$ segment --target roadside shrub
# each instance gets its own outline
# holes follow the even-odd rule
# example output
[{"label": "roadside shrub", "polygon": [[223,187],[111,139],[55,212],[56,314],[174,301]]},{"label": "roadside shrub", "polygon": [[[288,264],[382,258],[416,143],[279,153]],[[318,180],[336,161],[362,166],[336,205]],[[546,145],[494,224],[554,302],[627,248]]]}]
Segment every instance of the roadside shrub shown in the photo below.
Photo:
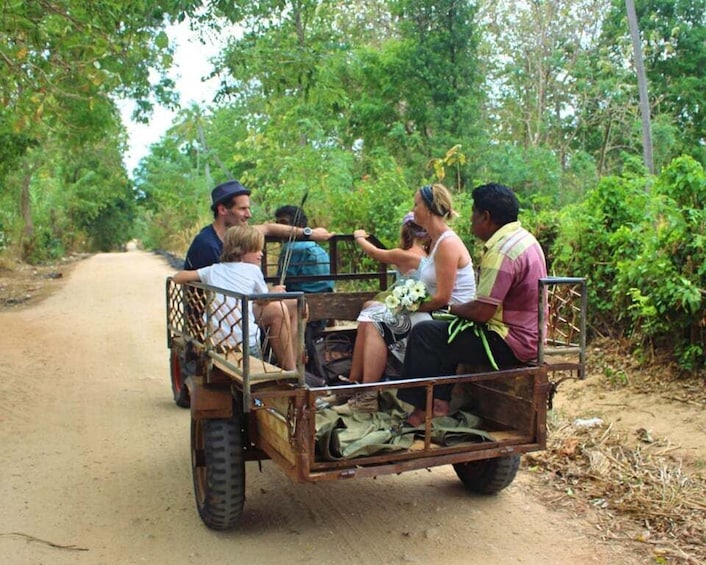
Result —
[{"label": "roadside shrub", "polygon": [[706,177],[702,165],[690,157],[678,157],[657,178],[647,212],[636,234],[641,246],[635,255],[625,257],[617,263],[615,292],[616,302],[623,317],[629,321],[631,334],[635,340],[647,348],[671,348],[680,366],[686,370],[695,371],[704,368],[706,316],[704,312],[704,298],[706,293],[706,259],[704,248],[706,237]]},{"label": "roadside shrub", "polygon": [[581,203],[568,206],[560,212],[558,232],[550,253],[553,258],[552,271],[565,275],[586,277],[589,296],[589,323],[593,330],[604,335],[620,335],[626,328],[614,322],[618,313],[614,286],[618,262],[635,255],[642,245],[636,233],[644,218],[647,201],[644,178],[634,177],[629,178],[605,177],[590,191]]}]

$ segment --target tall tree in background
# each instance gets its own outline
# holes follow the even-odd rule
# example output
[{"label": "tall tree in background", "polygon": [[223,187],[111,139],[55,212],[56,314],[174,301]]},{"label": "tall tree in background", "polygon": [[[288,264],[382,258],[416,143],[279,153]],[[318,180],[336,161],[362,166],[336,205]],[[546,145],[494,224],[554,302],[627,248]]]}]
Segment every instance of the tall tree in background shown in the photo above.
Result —
[{"label": "tall tree in background", "polygon": [[[653,134],[657,169],[681,153],[691,154],[702,162],[706,162],[706,110],[703,103],[703,93],[706,89],[706,74],[703,70],[706,66],[706,0],[637,0],[635,6],[641,37],[646,72],[650,87],[650,98],[654,129]],[[622,0],[614,0],[604,26],[602,43],[605,47],[607,56],[617,63],[626,61],[626,29],[625,8]],[[670,130],[674,134],[665,136]]]},{"label": "tall tree in background", "polygon": [[397,0],[392,2],[392,11],[399,19],[401,46],[398,52],[400,73],[398,87],[398,103],[403,110],[401,117],[407,130],[418,134],[421,139],[421,149],[426,160],[445,153],[453,146],[461,144],[465,153],[474,153],[482,134],[479,119],[481,100],[480,86],[481,82],[477,53],[478,35],[475,25],[475,5],[465,0]]},{"label": "tall tree in background", "polygon": [[593,156],[578,149],[577,135],[582,132],[590,115],[585,110],[588,105],[600,106],[603,95],[592,78],[586,76],[586,70],[594,59],[604,14],[611,0],[560,0],[556,2],[480,2],[479,21],[484,33],[480,47],[480,56],[484,65],[485,89],[489,93],[486,112],[488,135],[496,143],[483,159],[485,173],[490,176],[503,175],[515,188],[530,195],[545,195],[558,202],[559,194],[566,195],[573,184],[577,185],[575,198],[580,196],[586,183],[595,182]]},{"label": "tall tree in background", "polygon": [[[4,103],[0,115],[0,135],[14,148],[13,152],[25,173],[20,179],[2,178],[2,197],[16,194],[24,224],[24,245],[32,248],[33,228],[31,203],[36,200],[29,191],[42,189],[42,184],[34,182],[33,174],[44,165],[48,147],[69,154],[102,137],[113,141],[116,154],[121,153],[124,137],[116,134],[120,121],[112,96],[131,96],[137,101],[137,114],[144,117],[154,102],[173,103],[172,83],[163,73],[172,62],[167,37],[162,30],[168,10],[176,7],[168,0],[162,2],[144,1],[127,3],[116,0],[35,0],[27,2],[13,0],[4,3],[0,18],[0,97]],[[182,2],[179,9],[194,7],[194,2]],[[31,145],[41,149],[31,154],[24,150]],[[121,163],[114,164],[124,174]],[[158,78],[155,83],[152,76],[156,71]],[[18,189],[12,190],[13,179]]]},{"label": "tall tree in background", "polygon": [[640,107],[642,119],[642,135],[644,163],[647,170],[652,174],[654,173],[654,164],[652,147],[651,124],[651,116],[646,75],[643,60],[642,49],[639,26],[633,0],[625,0],[627,16],[633,48],[633,56],[638,86]]}]

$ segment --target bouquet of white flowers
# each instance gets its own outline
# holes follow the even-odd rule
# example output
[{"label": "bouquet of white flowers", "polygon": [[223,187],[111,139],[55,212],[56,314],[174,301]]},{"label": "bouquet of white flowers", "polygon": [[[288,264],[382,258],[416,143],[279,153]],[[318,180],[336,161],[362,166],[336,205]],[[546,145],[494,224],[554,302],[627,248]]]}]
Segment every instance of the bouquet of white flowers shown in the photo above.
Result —
[{"label": "bouquet of white flowers", "polygon": [[421,281],[413,279],[405,279],[393,287],[384,299],[384,303],[387,308],[392,314],[397,315],[403,312],[416,312],[421,304],[428,296],[427,290],[425,284]]},{"label": "bouquet of white flowers", "polygon": [[420,305],[430,299],[425,283],[410,277],[397,281],[391,289],[377,295],[374,301],[361,311],[358,320],[375,324],[382,336],[389,350],[398,361],[403,362],[406,344],[404,340],[409,334],[413,325],[413,318],[426,316],[418,312]]}]

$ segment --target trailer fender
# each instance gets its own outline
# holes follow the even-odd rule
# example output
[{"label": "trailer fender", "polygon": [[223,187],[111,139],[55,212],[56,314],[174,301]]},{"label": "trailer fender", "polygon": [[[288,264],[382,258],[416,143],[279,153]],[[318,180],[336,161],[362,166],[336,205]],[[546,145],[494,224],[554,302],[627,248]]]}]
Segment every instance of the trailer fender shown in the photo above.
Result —
[{"label": "trailer fender", "polygon": [[201,378],[189,377],[186,381],[191,401],[190,406],[192,418],[195,420],[208,419],[227,419],[232,417],[233,413],[233,398],[229,388],[214,388],[205,386]]}]

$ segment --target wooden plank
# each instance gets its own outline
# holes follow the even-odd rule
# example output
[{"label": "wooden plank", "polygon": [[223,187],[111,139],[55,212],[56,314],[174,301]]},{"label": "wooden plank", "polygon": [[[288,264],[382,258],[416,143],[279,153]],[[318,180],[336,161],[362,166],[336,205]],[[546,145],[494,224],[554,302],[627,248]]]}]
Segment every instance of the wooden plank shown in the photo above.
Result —
[{"label": "wooden plank", "polygon": [[322,331],[323,334],[335,333],[344,332],[356,332],[358,325],[357,321],[342,320],[342,321],[335,323],[335,325],[325,327]]},{"label": "wooden plank", "polygon": [[309,320],[312,321],[325,319],[346,320],[356,320],[365,302],[373,299],[379,293],[375,292],[335,292],[331,293],[311,293],[306,295],[306,300],[309,310]]},{"label": "wooden plank", "polygon": [[[251,383],[262,383],[286,380],[296,380],[297,376],[290,371],[285,371],[280,367],[273,365],[250,355],[249,360],[249,371],[251,378]],[[218,353],[213,356],[213,361],[214,365],[230,378],[243,386],[244,381],[242,373],[243,369],[243,353],[240,351],[228,351],[224,353]],[[240,371],[235,372],[230,365],[237,367]]]},{"label": "wooden plank", "polygon": [[229,390],[205,388],[202,379],[197,377],[192,377],[186,380],[190,395],[190,408],[193,419],[197,420],[207,418],[217,418],[222,419],[231,417],[233,413],[233,399]]},{"label": "wooden plank", "polygon": [[522,433],[532,435],[535,428],[535,412],[532,399],[526,399],[502,392],[488,386],[484,383],[467,383],[468,395],[471,400],[470,411],[478,416],[484,421],[488,421],[510,430],[516,430]]},{"label": "wooden plank", "polygon": [[256,410],[257,430],[257,442],[256,446],[260,449],[265,450],[267,445],[272,448],[293,466],[297,463],[296,455],[289,441],[289,431],[288,426],[285,420],[289,409],[289,398],[284,398],[271,397],[267,398],[265,406]]},{"label": "wooden plank", "polygon": [[[255,357],[251,355],[249,358],[249,367],[251,373],[271,373],[280,374],[284,371],[282,368],[271,364],[261,359]],[[243,365],[243,355],[242,351],[229,351],[224,354],[226,360],[236,365],[242,369]]]}]

